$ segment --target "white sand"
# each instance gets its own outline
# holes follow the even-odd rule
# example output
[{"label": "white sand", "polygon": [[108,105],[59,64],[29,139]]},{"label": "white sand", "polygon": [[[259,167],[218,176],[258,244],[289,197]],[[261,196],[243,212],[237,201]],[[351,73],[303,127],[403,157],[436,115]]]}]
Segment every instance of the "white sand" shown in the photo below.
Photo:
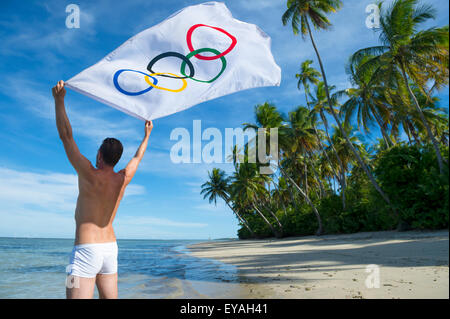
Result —
[{"label": "white sand", "polygon": [[[204,258],[211,258],[237,266],[239,273],[238,285],[240,293],[234,298],[445,298],[449,299],[449,269],[448,265],[449,251],[448,230],[435,232],[379,232],[313,237],[292,238],[277,240],[265,240],[221,241],[201,243],[188,247],[194,256]],[[367,288],[366,283],[367,277],[371,274],[366,272],[366,266],[372,264],[379,265],[380,288]]]}]

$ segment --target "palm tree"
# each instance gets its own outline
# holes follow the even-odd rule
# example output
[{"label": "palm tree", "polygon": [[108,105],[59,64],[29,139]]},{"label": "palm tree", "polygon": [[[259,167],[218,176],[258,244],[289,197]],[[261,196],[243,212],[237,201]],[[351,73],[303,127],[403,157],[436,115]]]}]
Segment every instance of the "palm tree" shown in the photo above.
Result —
[{"label": "palm tree", "polygon": [[356,112],[356,117],[359,128],[363,127],[365,132],[369,133],[369,125],[375,120],[379,127],[386,144],[389,148],[394,145],[386,130],[386,121],[389,117],[389,113],[386,99],[384,95],[386,87],[379,83],[372,81],[372,76],[371,72],[358,72],[360,67],[369,57],[361,60],[358,65],[354,65],[350,64],[346,70],[354,87],[339,91],[335,94],[338,97],[346,96],[348,98],[341,107],[340,112],[345,117],[344,121],[348,126]]},{"label": "palm tree", "polygon": [[[278,128],[279,132],[278,136],[279,140],[279,145],[283,144],[286,148],[292,146],[292,140],[289,136],[290,129],[283,124],[283,116],[278,111],[274,105],[268,103],[264,103],[256,106],[255,108],[256,124],[244,123],[244,129],[254,128],[252,129],[266,128],[266,134],[270,135],[270,128]],[[317,233],[319,236],[322,232],[322,226],[319,214],[316,207],[307,195],[291,177],[286,175],[286,171],[281,166],[279,162],[278,165],[282,175],[291,182],[302,195],[313,210],[318,220],[319,224]],[[281,224],[274,214],[270,211],[270,212],[275,218],[281,228]],[[309,135],[310,143],[312,143],[311,139],[312,135]],[[289,141],[289,142],[284,143],[281,141]],[[278,159],[280,162],[280,153]],[[278,152],[282,152],[280,148]]]},{"label": "palm tree", "polygon": [[308,106],[309,106],[308,97],[310,93],[310,84],[316,85],[319,83],[321,74],[314,68],[310,65],[314,62],[311,60],[305,60],[307,61],[302,62],[300,70],[300,73],[299,73],[295,75],[298,80],[297,86],[299,90],[300,90],[303,85],[305,95],[305,99]]},{"label": "palm tree", "polygon": [[435,17],[437,11],[430,5],[419,5],[419,0],[396,0],[386,11],[382,10],[383,3],[378,4],[381,12],[380,23],[380,39],[381,45],[367,48],[358,51],[351,57],[354,62],[362,59],[367,56],[375,56],[364,63],[364,67],[376,68],[374,76],[379,78],[394,77],[396,73],[401,74],[402,84],[406,88],[413,105],[427,132],[428,138],[432,143],[436,153],[440,172],[443,173],[443,161],[437,141],[410,84],[412,80],[426,96],[428,94],[427,83],[434,81],[433,87],[440,87],[448,83],[448,65],[449,39],[448,26],[441,28],[434,27],[418,32],[420,25]]},{"label": "palm tree", "polygon": [[[284,155],[284,159],[278,165],[283,176],[291,182],[305,199],[305,200],[312,209],[318,222],[318,229],[316,233],[318,235],[322,234],[323,229],[320,215],[316,207],[308,195],[298,184],[292,176],[299,171],[298,166],[301,155],[302,154],[316,149],[316,140],[314,131],[312,128],[310,113],[306,108],[300,106],[295,110],[289,113],[288,122],[289,123],[288,127],[283,127],[280,135],[279,144]],[[306,169],[303,173],[306,174]]]},{"label": "palm tree", "polygon": [[412,138],[417,143],[419,143],[418,133],[415,124],[418,120],[415,113],[411,111],[407,101],[406,103],[401,94],[394,94],[389,97],[391,101],[388,106],[391,125],[391,130],[392,134],[396,137],[396,140],[399,140],[401,135],[400,130],[403,129],[409,141],[409,144],[412,144]]},{"label": "palm tree", "polygon": [[352,151],[373,185],[387,203],[390,204],[390,201],[388,197],[381,189],[361,157],[353,147],[350,141],[346,135],[344,129],[338,116],[332,106],[331,99],[327,79],[320,54],[316,45],[309,22],[310,19],[315,28],[326,30],[332,25],[326,15],[331,12],[335,12],[340,9],[342,5],[342,1],[338,0],[288,0],[287,4],[288,8],[282,17],[282,21],[285,26],[290,20],[294,34],[301,32],[302,36],[309,34],[312,44],[318,59],[330,111],[334,118],[339,128],[346,140],[348,145]]},{"label": "palm tree", "polygon": [[311,152],[307,152],[306,157],[308,162],[315,177],[315,182],[316,180],[318,184],[320,189],[320,198],[328,196],[327,191],[322,181],[322,177],[319,170],[319,156],[318,156]]},{"label": "palm tree", "polygon": [[[281,237],[283,233],[283,226],[282,224],[276,215],[272,210],[271,206],[270,193],[270,186],[273,181],[273,180],[270,175],[264,174],[259,174],[259,169],[260,165],[258,162],[255,167],[256,169],[257,167],[257,172],[255,177],[256,178],[254,179],[259,181],[263,187],[259,193],[259,195],[257,198],[257,203],[259,203],[261,207],[266,208],[277,223],[280,229],[281,233]],[[265,185],[267,185],[268,189],[265,188]]]},{"label": "palm tree", "polygon": [[285,179],[281,176],[278,180],[278,183],[274,182],[275,187],[272,193],[272,196],[276,202],[282,206],[285,216],[287,216],[287,212],[286,203],[289,201],[290,197],[288,186]]},{"label": "palm tree", "polygon": [[[345,190],[346,188],[346,171],[342,161],[336,149],[330,136],[329,130],[329,126],[325,111],[329,112],[330,107],[327,107],[328,101],[325,90],[325,82],[319,82],[315,90],[315,95],[312,99],[311,105],[313,114],[319,114],[325,128],[325,131],[328,142],[340,169],[340,176],[336,175],[337,179],[341,186],[341,192],[342,204],[344,211],[346,208]],[[336,96],[333,96],[331,102],[333,108],[338,105]],[[332,91],[336,88],[332,85],[329,89]],[[334,167],[333,163],[331,162],[331,167]],[[327,158],[331,157],[327,154]]]},{"label": "palm tree", "polygon": [[[419,88],[415,84],[411,84],[412,89],[418,100],[424,116],[432,131],[434,136],[438,137],[441,141],[444,133],[448,128],[448,116],[445,109],[438,106],[439,102],[439,98],[436,96],[425,96]],[[407,103],[397,97],[398,102],[395,107],[395,113],[393,116],[393,123],[397,123],[395,128],[398,130],[398,121],[402,121],[402,124],[407,135],[412,135],[417,144],[422,144],[422,141],[427,141],[428,139],[427,131],[418,113],[414,110],[410,110]]]},{"label": "palm tree", "polygon": [[260,179],[257,178],[257,165],[253,163],[241,163],[236,171],[233,173],[231,187],[231,197],[243,206],[250,206],[255,210],[268,226],[276,237],[281,237],[281,234],[275,229],[271,223],[265,216],[258,207],[258,198],[261,194],[266,192],[266,190],[262,184]]},{"label": "palm tree", "polygon": [[[281,113],[277,110],[276,106],[270,103],[266,102],[265,103],[256,105],[254,109],[254,112],[256,120],[256,124],[248,123],[243,123],[244,130],[252,129],[256,131],[259,129],[265,129],[265,135],[267,144],[266,146],[266,150],[270,148],[270,135],[271,129],[278,129],[283,126],[283,117]],[[258,149],[258,143],[255,143],[254,145],[256,152]],[[256,140],[258,133],[255,138]],[[247,142],[247,147],[249,144]],[[270,162],[269,165],[270,168]]]},{"label": "palm tree", "polygon": [[213,168],[212,172],[208,172],[209,180],[201,186],[201,194],[204,195],[204,199],[208,198],[209,202],[210,203],[214,202],[215,205],[217,205],[217,199],[218,197],[223,199],[231,210],[232,210],[241,222],[249,231],[252,237],[256,237],[253,231],[250,227],[247,222],[230,204],[230,199],[228,191],[229,187],[229,178],[225,177],[225,172],[217,168]]},{"label": "palm tree", "polygon": [[[283,116],[280,114],[275,105],[265,102],[267,103],[256,105],[255,110],[256,124],[244,123],[244,130],[247,130],[251,128],[257,130],[260,128],[265,128],[266,140],[268,144],[270,140],[270,129],[283,127]],[[272,211],[269,206],[268,210],[274,218],[282,231],[283,231],[283,227],[281,223],[277,217]],[[270,179],[266,176],[262,176],[259,177],[263,180],[269,181]],[[256,142],[255,147],[257,150],[258,145]],[[270,183],[267,184],[270,185]]]},{"label": "palm tree", "polygon": [[244,130],[251,128],[256,130],[259,128],[264,128],[268,129],[273,128],[278,128],[282,126],[283,120],[282,116],[277,109],[275,105],[270,103],[266,102],[263,104],[259,104],[255,106],[254,112],[256,119],[256,124],[244,123]]},{"label": "palm tree", "polygon": [[[299,80],[297,86],[300,91],[302,85],[305,93],[305,100],[309,110],[311,111],[310,103],[308,97],[310,94],[310,84],[317,85],[320,83],[320,72],[310,65],[314,62],[311,60],[306,60],[301,64],[301,68],[300,73],[296,74],[296,78]],[[315,120],[315,116],[313,119],[313,127],[317,138],[318,144],[322,153],[331,164],[330,160],[327,153],[325,151],[318,131],[316,127]],[[339,180],[339,176],[335,173],[333,165],[331,167],[336,178]]]},{"label": "palm tree", "polygon": [[[351,171],[349,166],[354,164],[355,160],[354,155],[347,146],[347,142],[339,129],[335,128],[334,132],[331,138],[338,154],[343,162],[344,167],[346,171]],[[344,127],[346,135],[348,136],[354,148],[358,149],[359,153],[366,155],[366,152],[362,144],[358,138],[354,133],[354,129],[349,125],[345,125]]]},{"label": "palm tree", "polygon": [[316,131],[314,125],[313,117],[309,111],[309,110],[301,106],[289,113],[288,122],[288,134],[290,135],[291,153],[296,155],[296,158],[303,163],[306,195],[308,195],[308,163],[311,168],[322,191],[325,189],[319,176],[311,160],[313,151],[318,148],[317,137],[315,133]]}]

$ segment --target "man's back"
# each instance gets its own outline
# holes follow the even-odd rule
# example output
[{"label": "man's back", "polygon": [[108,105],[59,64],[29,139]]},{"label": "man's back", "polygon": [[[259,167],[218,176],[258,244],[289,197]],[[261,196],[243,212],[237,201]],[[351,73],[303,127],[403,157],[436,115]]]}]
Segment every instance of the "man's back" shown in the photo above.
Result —
[{"label": "man's back", "polygon": [[115,216],[126,187],[123,171],[116,173],[112,170],[107,171],[93,168],[86,176],[79,175],[78,181],[79,185],[79,194],[75,213],[76,227],[76,235],[75,244],[94,243],[98,243],[115,241],[115,236],[112,225]]},{"label": "man's back", "polygon": [[118,248],[112,224],[126,187],[131,181],[144,155],[153,126],[152,121],[145,121],[145,136],[136,153],[123,170],[115,174],[114,167],[119,161],[123,151],[122,143],[114,138],[105,138],[97,153],[96,169],[88,159],[81,154],[73,138],[72,129],[66,113],[64,102],[65,92],[63,80],[59,82],[52,90],[55,101],[55,112],[57,129],[68,158],[78,175],[79,193],[75,212],[76,232],[75,244],[71,254],[68,275],[70,285],[66,285],[66,294],[68,298],[92,298],[96,284],[101,298],[117,298],[117,260]]}]

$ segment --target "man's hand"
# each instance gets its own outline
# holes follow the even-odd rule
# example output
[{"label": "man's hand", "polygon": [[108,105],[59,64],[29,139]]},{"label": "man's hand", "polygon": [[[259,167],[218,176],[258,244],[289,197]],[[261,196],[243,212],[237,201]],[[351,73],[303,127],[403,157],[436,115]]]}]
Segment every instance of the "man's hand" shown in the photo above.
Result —
[{"label": "man's hand", "polygon": [[152,132],[153,124],[151,120],[150,121],[146,121],[145,126],[145,136],[150,136],[151,130]]},{"label": "man's hand", "polygon": [[60,80],[55,87],[52,88],[52,93],[55,100],[56,101],[64,101],[64,96],[65,98],[66,91],[64,87],[64,81]]}]

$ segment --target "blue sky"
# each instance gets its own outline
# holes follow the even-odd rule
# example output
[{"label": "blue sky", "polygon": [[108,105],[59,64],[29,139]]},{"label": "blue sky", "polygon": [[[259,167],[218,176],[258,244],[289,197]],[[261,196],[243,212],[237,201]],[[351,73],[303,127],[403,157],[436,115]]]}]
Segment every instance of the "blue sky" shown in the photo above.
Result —
[{"label": "blue sky", "polygon": [[[160,22],[181,8],[205,1],[167,0],[163,2],[143,0],[111,1],[21,1],[3,0],[0,4],[0,79],[0,236],[74,237],[74,214],[77,192],[77,177],[66,157],[56,129],[51,88],[59,79],[66,80],[95,63],[135,34]],[[295,75],[302,61],[315,58],[310,42],[292,34],[291,28],[281,26],[281,16],[286,6],[286,1],[268,0],[226,0],[226,4],[236,19],[256,24],[272,37],[272,51],[276,61],[282,69],[282,83],[280,87],[254,89],[237,93],[204,103],[187,110],[155,121],[149,147],[139,169],[120,206],[114,226],[118,238],[191,239],[236,237],[237,221],[222,201],[212,206],[200,196],[200,185],[207,179],[207,171],[214,166],[230,171],[233,165],[173,164],[170,160],[170,149],[176,142],[170,140],[170,132],[177,127],[183,127],[192,132],[192,120],[202,120],[202,128],[217,127],[224,134],[226,128],[238,128],[245,122],[254,122],[253,106],[268,101],[274,103],[285,113],[304,102],[303,94],[296,87]],[[66,97],[66,105],[76,141],[82,153],[94,163],[97,150],[104,137],[115,136],[124,143],[124,155],[116,168],[121,169],[135,152],[143,136],[143,122],[68,89]],[[365,26],[366,14],[364,8],[374,0],[345,0],[343,9],[330,17],[334,28],[328,32],[316,33],[317,43],[323,58],[329,81],[340,89],[349,85],[344,69],[348,57],[357,49],[377,44],[378,35]],[[76,3],[81,11],[80,29],[66,29],[66,5]],[[429,25],[448,25],[448,1],[425,0],[439,9],[438,19]],[[441,105],[448,108],[448,90],[441,92]]]}]

